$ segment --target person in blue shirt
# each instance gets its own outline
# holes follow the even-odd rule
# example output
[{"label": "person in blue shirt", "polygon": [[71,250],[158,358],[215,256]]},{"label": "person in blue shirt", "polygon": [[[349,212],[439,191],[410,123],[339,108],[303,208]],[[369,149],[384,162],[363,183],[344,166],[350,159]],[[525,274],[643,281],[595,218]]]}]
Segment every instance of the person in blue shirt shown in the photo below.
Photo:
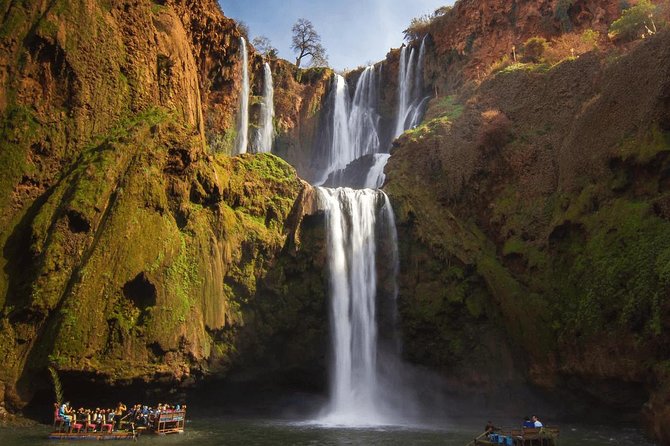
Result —
[{"label": "person in blue shirt", "polygon": [[60,407],[58,413],[59,417],[63,419],[65,424],[68,428],[71,426],[72,418],[72,416],[68,414],[69,412],[69,407],[70,403],[68,402],[64,402]]},{"label": "person in blue shirt", "polygon": [[534,424],[529,417],[525,417],[523,423],[522,427],[525,428],[533,428],[535,427]]}]

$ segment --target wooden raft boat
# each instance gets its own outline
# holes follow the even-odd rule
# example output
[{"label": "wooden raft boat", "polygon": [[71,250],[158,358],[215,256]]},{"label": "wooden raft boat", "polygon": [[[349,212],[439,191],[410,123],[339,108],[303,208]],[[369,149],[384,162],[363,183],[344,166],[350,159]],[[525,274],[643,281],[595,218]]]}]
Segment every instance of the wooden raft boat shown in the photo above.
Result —
[{"label": "wooden raft boat", "polygon": [[181,410],[177,411],[172,411],[161,413],[158,419],[154,420],[153,425],[148,430],[148,431],[158,435],[174,434],[176,433],[180,434],[184,432],[184,428],[186,415],[186,410]]},{"label": "wooden raft boat", "polygon": [[138,432],[128,431],[118,431],[114,432],[54,432],[50,433],[48,438],[52,440],[99,440],[103,441],[112,440],[134,440],[138,437]]},{"label": "wooden raft boat", "polygon": [[487,435],[482,434],[470,443],[470,445],[479,446],[499,445],[512,446],[558,446],[559,428],[546,426],[542,428],[503,429]]}]

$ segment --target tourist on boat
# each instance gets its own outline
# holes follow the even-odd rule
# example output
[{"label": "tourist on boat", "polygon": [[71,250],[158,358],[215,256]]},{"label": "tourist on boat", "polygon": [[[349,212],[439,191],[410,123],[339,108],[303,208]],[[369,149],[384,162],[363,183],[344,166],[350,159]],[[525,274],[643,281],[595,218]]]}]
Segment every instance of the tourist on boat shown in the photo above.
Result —
[{"label": "tourist on boat", "polygon": [[543,423],[540,421],[536,415],[533,415],[532,417],[533,427],[537,428],[541,428],[543,427]]},{"label": "tourist on boat", "polygon": [[116,430],[121,429],[121,423],[123,418],[124,412],[128,411],[127,410],[127,407],[121,402],[119,402],[114,412],[114,419],[116,422]]},{"label": "tourist on boat", "polygon": [[59,418],[63,419],[65,425],[68,429],[71,427],[73,419],[72,415],[70,413],[69,406],[70,408],[70,403],[68,402],[64,402],[60,407],[58,413]]},{"label": "tourist on boat", "polygon": [[490,420],[489,420],[486,425],[484,431],[487,437],[492,433],[494,433],[497,429]]},{"label": "tourist on boat", "polygon": [[533,421],[531,421],[530,417],[526,416],[524,419],[522,426],[524,428],[534,428],[535,426]]}]

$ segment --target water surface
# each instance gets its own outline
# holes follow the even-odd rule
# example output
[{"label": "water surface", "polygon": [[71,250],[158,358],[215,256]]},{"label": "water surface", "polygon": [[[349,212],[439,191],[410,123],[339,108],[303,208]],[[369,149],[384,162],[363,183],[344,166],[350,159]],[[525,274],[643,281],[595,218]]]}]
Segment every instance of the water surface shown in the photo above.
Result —
[{"label": "water surface", "polygon": [[[251,446],[282,445],[313,446],[317,445],[332,446],[350,445],[357,446],[377,445],[400,446],[416,445],[425,446],[435,445],[458,446],[465,446],[482,428],[473,422],[464,422],[442,428],[397,428],[387,427],[350,429],[327,427],[306,423],[294,423],[287,421],[221,417],[188,421],[185,434],[162,437],[144,436],[139,438],[137,445],[158,446],[186,445],[201,446]],[[645,439],[640,430],[632,428],[618,428],[602,426],[561,425],[561,435],[560,446],[596,446],[605,445],[628,446],[653,446],[654,444]],[[30,428],[0,428],[0,446],[36,446],[77,444],[81,446],[81,441],[67,442],[57,442],[46,439],[50,429],[47,425]],[[132,442],[114,442],[113,444],[132,444]]]}]

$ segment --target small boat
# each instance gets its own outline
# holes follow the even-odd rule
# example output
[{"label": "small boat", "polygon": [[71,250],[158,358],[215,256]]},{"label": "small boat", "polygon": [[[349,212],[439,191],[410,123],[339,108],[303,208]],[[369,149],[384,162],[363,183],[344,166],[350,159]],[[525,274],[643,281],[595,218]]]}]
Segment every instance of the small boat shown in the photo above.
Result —
[{"label": "small boat", "polygon": [[132,431],[116,431],[114,432],[54,432],[50,433],[48,438],[52,440],[127,440],[135,440],[139,433]]},{"label": "small boat", "polygon": [[557,446],[559,434],[559,428],[546,426],[541,428],[502,429],[486,434],[485,432],[475,439],[468,445],[475,446],[504,445],[507,446]]}]

